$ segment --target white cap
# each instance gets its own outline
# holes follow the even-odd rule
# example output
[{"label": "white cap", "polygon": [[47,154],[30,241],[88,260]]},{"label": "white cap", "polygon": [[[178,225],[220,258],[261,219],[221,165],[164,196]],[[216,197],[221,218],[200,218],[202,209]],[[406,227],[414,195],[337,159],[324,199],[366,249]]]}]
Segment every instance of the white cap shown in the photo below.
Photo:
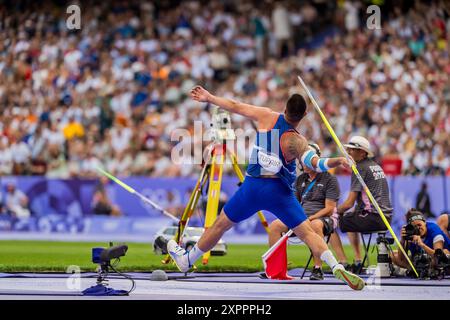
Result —
[{"label": "white cap", "polygon": [[361,136],[352,136],[348,144],[344,144],[344,147],[349,148],[356,149],[360,149],[365,151],[368,153],[368,157],[373,157],[374,155],[370,147],[370,142],[365,138]]}]

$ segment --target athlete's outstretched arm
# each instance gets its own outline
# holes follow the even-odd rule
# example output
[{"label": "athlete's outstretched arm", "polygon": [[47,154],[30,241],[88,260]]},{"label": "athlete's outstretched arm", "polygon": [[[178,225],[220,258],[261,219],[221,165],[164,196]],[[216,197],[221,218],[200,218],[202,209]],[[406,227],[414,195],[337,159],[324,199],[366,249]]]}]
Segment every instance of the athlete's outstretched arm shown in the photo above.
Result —
[{"label": "athlete's outstretched arm", "polygon": [[213,95],[201,86],[195,86],[191,91],[191,97],[195,100],[201,102],[208,102],[218,106],[230,112],[239,114],[249,118],[256,121],[263,119],[273,113],[271,109],[263,107],[260,107],[244,103],[227,98],[219,97]]},{"label": "athlete's outstretched arm", "polygon": [[290,161],[296,158],[300,160],[303,166],[305,166],[317,172],[323,172],[328,170],[342,165],[346,168],[351,168],[346,158],[342,157],[330,158],[319,158],[315,152],[308,144],[307,140],[302,136],[294,132],[289,132],[281,138],[282,149],[285,154],[286,161]]}]

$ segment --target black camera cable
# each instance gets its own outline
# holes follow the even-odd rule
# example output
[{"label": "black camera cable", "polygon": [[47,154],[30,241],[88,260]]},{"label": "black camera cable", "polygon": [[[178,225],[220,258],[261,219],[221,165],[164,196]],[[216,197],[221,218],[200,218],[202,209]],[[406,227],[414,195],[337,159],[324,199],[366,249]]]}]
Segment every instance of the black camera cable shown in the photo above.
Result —
[{"label": "black camera cable", "polygon": [[124,278],[129,280],[132,284],[131,288],[126,292],[120,295],[124,296],[128,296],[130,293],[134,291],[136,287],[135,280],[130,276],[119,271],[115,269],[115,265],[116,267],[120,261],[120,259],[118,258],[116,259],[115,259],[114,263],[110,265],[110,268],[116,273]]}]

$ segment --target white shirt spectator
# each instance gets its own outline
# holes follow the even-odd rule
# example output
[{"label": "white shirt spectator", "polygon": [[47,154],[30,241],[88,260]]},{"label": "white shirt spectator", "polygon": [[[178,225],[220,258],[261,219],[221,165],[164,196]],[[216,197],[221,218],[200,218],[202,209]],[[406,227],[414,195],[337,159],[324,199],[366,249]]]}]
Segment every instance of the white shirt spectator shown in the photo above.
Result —
[{"label": "white shirt spectator", "polygon": [[123,128],[112,128],[111,130],[111,134],[112,146],[115,152],[120,153],[124,151],[130,146],[130,142],[132,135],[133,134],[131,129],[127,127]]},{"label": "white shirt spectator", "polygon": [[23,51],[27,51],[30,45],[31,44],[27,41],[25,40],[21,40],[19,41],[18,41],[14,48],[14,52],[17,54]]},{"label": "white shirt spectator", "polygon": [[64,61],[66,65],[70,70],[75,71],[78,69],[78,65],[79,61],[82,57],[82,52],[77,49],[67,52],[64,57]]},{"label": "white shirt spectator", "polygon": [[145,52],[151,53],[153,52],[157,49],[159,45],[157,40],[153,39],[145,39],[147,40],[142,40],[139,44],[139,48]]},{"label": "white shirt spectator", "polygon": [[115,157],[109,162],[107,166],[109,171],[115,174],[119,175],[130,174],[130,170],[132,167],[133,161],[130,155],[128,154],[123,157],[119,158]]},{"label": "white shirt spectator", "polygon": [[13,143],[10,148],[12,154],[13,162],[21,164],[25,164],[29,161],[31,154],[30,150],[28,146],[25,142],[22,141],[17,143]]},{"label": "white shirt spectator", "polygon": [[127,118],[131,117],[131,111],[130,104],[133,96],[131,92],[126,92],[121,94],[120,94],[113,97],[110,102],[111,108],[116,114],[121,115]]},{"label": "white shirt spectator", "polygon": [[213,70],[210,68],[209,63],[209,55],[205,52],[201,52],[204,50],[198,51],[200,50],[197,50],[191,54],[190,62],[192,66],[191,75],[195,78],[200,78],[204,76],[208,78],[212,78],[213,74]]},{"label": "white shirt spectator", "polygon": [[102,163],[99,159],[94,156],[91,156],[81,161],[80,168],[81,171],[86,175],[96,175],[97,171],[97,168],[102,167]]},{"label": "white shirt spectator", "polygon": [[58,57],[59,53],[59,48],[55,45],[50,44],[46,44],[42,47],[42,51],[40,57],[39,56],[40,61],[52,61],[56,59]]},{"label": "white shirt spectator", "polygon": [[50,145],[57,145],[62,146],[64,143],[65,139],[63,134],[62,131],[58,130],[54,130],[46,128],[43,132],[43,137],[48,141],[46,142]]},{"label": "white shirt spectator", "polygon": [[21,191],[17,189],[15,189],[13,193],[7,192],[4,194],[4,198],[3,200],[5,204],[6,209],[9,211],[13,212],[13,213],[17,218],[21,219],[25,219],[29,218],[30,214],[30,212],[26,207],[27,198],[25,194]]},{"label": "white shirt spectator", "polygon": [[345,24],[347,31],[352,31],[356,30],[359,26],[359,22],[358,11],[359,7],[355,2],[351,1],[346,1],[344,5],[344,7],[346,11],[345,20]]},{"label": "white shirt spectator", "polygon": [[165,157],[163,157],[156,161],[155,166],[154,175],[157,176],[164,176],[164,172],[172,165],[172,163],[170,159]]},{"label": "white shirt spectator", "polygon": [[28,144],[30,148],[31,152],[31,158],[34,159],[38,158],[44,150],[46,146],[46,141],[47,141],[45,138],[42,134],[38,136],[34,135],[29,139]]},{"label": "white shirt spectator", "polygon": [[12,174],[13,164],[13,158],[12,153],[10,148],[0,148],[0,175],[10,175]]},{"label": "white shirt spectator", "polygon": [[277,40],[284,40],[288,39],[292,36],[291,31],[291,27],[290,23],[289,14],[287,10],[283,5],[277,4],[277,6],[273,12],[272,15],[272,19],[274,31],[274,35]]}]

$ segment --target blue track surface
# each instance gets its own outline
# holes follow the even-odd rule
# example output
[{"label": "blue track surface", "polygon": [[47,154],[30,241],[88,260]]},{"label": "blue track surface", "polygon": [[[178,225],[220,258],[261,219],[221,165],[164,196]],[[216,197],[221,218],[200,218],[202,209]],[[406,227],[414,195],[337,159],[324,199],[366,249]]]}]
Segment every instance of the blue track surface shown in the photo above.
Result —
[{"label": "blue track surface", "polygon": [[[52,273],[43,274],[39,273],[0,274],[0,299],[150,299],[154,300],[185,299],[334,299],[450,299],[450,278],[439,281],[433,280],[421,280],[402,278],[381,279],[363,275],[368,285],[363,291],[357,292],[350,289],[331,275],[326,275],[323,281],[308,281],[308,272],[303,280],[299,279],[303,269],[294,269],[289,272],[296,279],[284,281],[261,279],[258,273],[194,273],[186,275],[179,273],[168,273],[169,281],[150,281],[151,273],[127,273],[136,280],[136,290],[128,297],[84,297],[79,294],[82,290],[95,284],[96,273],[84,273],[76,280],[73,275]],[[129,281],[120,279],[115,276],[111,276],[109,284],[116,289],[127,289],[130,285]]]}]

